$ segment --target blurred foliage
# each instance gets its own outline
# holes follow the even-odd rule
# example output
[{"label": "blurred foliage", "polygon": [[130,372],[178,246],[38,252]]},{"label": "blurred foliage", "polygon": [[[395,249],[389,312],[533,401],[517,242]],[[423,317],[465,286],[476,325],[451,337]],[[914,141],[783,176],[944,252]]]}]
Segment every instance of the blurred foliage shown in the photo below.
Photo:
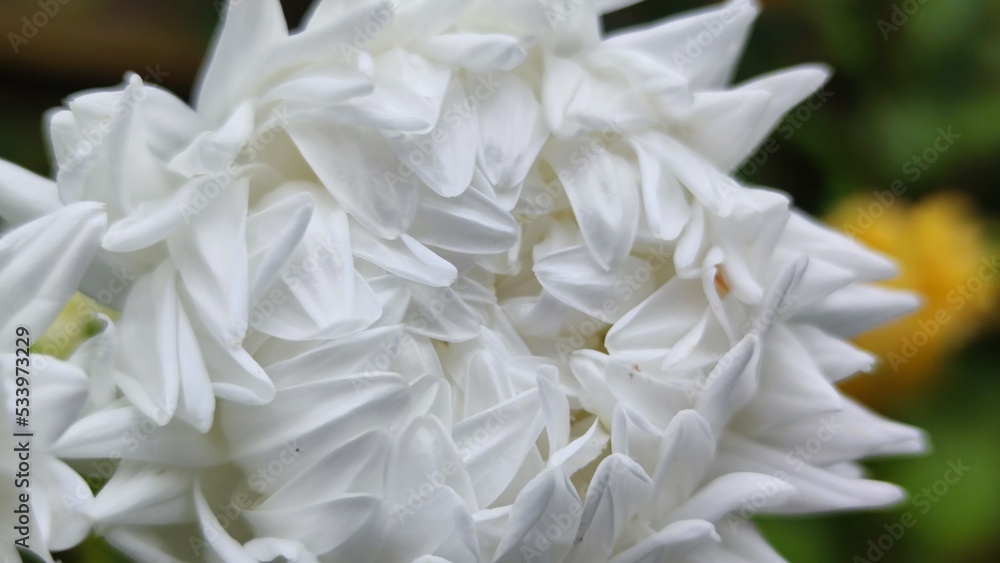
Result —
[{"label": "blurred foliage", "polygon": [[[912,209],[903,202],[892,214],[908,214],[941,191],[962,193],[968,209],[957,214],[940,213],[930,235],[903,221],[892,228],[893,244],[881,248],[900,257],[923,256],[921,236],[938,236],[932,254],[948,268],[949,257],[960,263],[971,252],[961,233],[974,214],[986,220],[976,244],[995,248],[995,242],[984,240],[1000,207],[993,155],[1000,154],[1000,12],[997,0],[760,0],[765,8],[751,39],[736,80],[807,62],[826,62],[836,71],[817,110],[793,112],[782,125],[793,134],[774,134],[779,150],[760,153],[738,172],[747,182],[786,189],[801,207],[814,214],[833,213],[903,181],[902,197],[916,202]],[[958,323],[970,345],[957,356],[943,353],[916,357],[934,381],[934,393],[916,395],[884,389],[878,404],[889,415],[927,430],[935,447],[929,456],[869,463],[873,476],[898,483],[916,495],[942,478],[951,460],[972,468],[923,514],[919,496],[897,508],[879,512],[794,519],[760,518],[765,534],[788,560],[819,563],[873,561],[866,552],[908,511],[917,521],[877,560],[881,563],[942,561],[972,563],[1000,560],[1000,481],[993,477],[1000,464],[1000,417],[994,416],[1000,395],[994,326],[978,332]],[[49,173],[41,125],[43,113],[75,91],[120,83],[123,72],[161,66],[164,86],[187,98],[218,17],[213,1],[131,2],[127,0],[73,0],[15,55],[5,42],[0,52],[0,156],[43,174]],[[649,0],[605,18],[610,31],[709,4],[707,0]],[[61,557],[65,563],[126,561],[94,538]],[[38,10],[35,0],[0,1],[0,32],[18,31],[21,19]],[[914,176],[915,162],[949,126],[959,136],[952,148]],[[294,26],[306,9],[310,0],[284,0],[287,18]]]},{"label": "blurred foliage", "polygon": [[925,197],[914,206],[885,190],[875,195],[845,197],[825,218],[830,224],[847,232],[866,245],[896,259],[899,264],[900,275],[886,282],[887,286],[919,293],[924,306],[918,311],[864,333],[855,339],[856,343],[880,357],[882,363],[873,375],[857,375],[841,387],[871,406],[883,409],[907,400],[923,400],[924,394],[932,390],[945,360],[979,334],[995,317],[1000,276],[996,245],[985,240],[981,221],[973,212],[966,196],[957,192],[938,192]]}]

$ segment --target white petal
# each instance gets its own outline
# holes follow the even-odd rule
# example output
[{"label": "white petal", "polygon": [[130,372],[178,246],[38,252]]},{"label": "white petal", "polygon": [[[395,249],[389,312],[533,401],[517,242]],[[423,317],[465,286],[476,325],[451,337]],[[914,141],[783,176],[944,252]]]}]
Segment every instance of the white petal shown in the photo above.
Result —
[{"label": "white petal", "polygon": [[147,416],[155,420],[162,425],[167,423],[176,412],[180,385],[180,354],[192,352],[188,347],[190,340],[184,340],[185,350],[180,349],[181,343],[178,338],[179,308],[176,280],[176,270],[168,263],[164,263],[151,274],[138,280],[129,295],[124,312],[118,326],[121,336],[120,346],[126,353],[119,356],[119,368],[124,375],[119,384],[126,397]]},{"label": "white petal", "polygon": [[534,447],[535,441],[542,429],[542,417],[536,417],[539,407],[539,400],[537,392],[528,391],[456,424],[452,432],[453,439],[459,448],[466,468],[472,479],[479,507],[488,507],[507,487],[530,450]]},{"label": "white petal", "polygon": [[172,159],[169,164],[170,169],[187,177],[203,174],[209,174],[225,169],[230,166],[249,139],[253,131],[253,106],[249,103],[244,103],[237,108],[224,125],[215,131],[207,131],[195,138],[187,148]]},{"label": "white petal", "polygon": [[[723,87],[730,79],[752,23],[758,12],[757,2],[753,0],[729,0],[725,4],[695,11],[681,18],[673,18],[637,31],[628,30],[605,41],[606,46],[633,48],[673,62],[689,77],[692,87],[698,89],[709,89]],[[694,39],[701,33],[711,38],[707,45],[703,45]]]},{"label": "white petal", "polygon": [[374,86],[369,76],[358,69],[321,68],[307,67],[269,90],[262,98],[263,103],[299,102],[312,105],[326,105],[343,103],[354,98],[372,94]]},{"label": "white petal", "polygon": [[672,511],[686,501],[701,483],[715,454],[715,438],[706,421],[695,410],[685,410],[675,416],[663,435],[660,447],[660,459],[653,474],[653,484],[649,501],[650,514],[658,523]]},{"label": "white petal", "polygon": [[818,369],[806,350],[787,327],[779,324],[765,339],[763,347],[760,384],[751,403],[735,422],[738,427],[751,427],[764,434],[770,427],[791,423],[806,416],[835,412],[841,408],[842,397]]},{"label": "white petal", "polygon": [[408,233],[423,244],[466,254],[493,254],[506,251],[517,241],[518,229],[516,220],[495,201],[475,190],[468,190],[454,198],[444,198],[435,194],[422,194],[416,217]]},{"label": "white petal", "polygon": [[861,284],[854,284],[826,298],[795,315],[795,320],[812,324],[826,331],[844,338],[854,336],[874,327],[914,311],[920,306],[921,300],[916,294],[874,286]]},{"label": "white petal", "polygon": [[749,156],[779,122],[783,116],[822,87],[830,77],[832,71],[827,67],[820,65],[801,65],[766,75],[740,85],[735,91],[762,91],[769,95],[769,105],[756,121],[756,125],[743,134],[744,144],[734,147],[728,158],[718,161],[723,168],[730,169]]},{"label": "white petal", "polygon": [[[537,561],[552,563],[562,562],[573,543],[582,511],[579,498],[567,476],[558,469],[546,469],[523,488],[512,508],[504,535],[495,553],[492,563],[511,563]],[[550,542],[548,549],[540,550],[534,540],[539,532]]]},{"label": "white petal", "polygon": [[573,209],[584,239],[594,258],[603,269],[608,270],[621,263],[630,252],[638,226],[639,203],[637,183],[630,166],[624,159],[605,150],[595,152],[589,140],[582,142],[561,142],[548,159],[559,176]]},{"label": "white petal", "polygon": [[754,508],[767,513],[771,508],[782,505],[795,493],[795,488],[787,482],[773,476],[754,473],[732,472],[715,479],[700,489],[684,503],[671,513],[671,519],[675,521],[681,520],[700,519],[714,522],[720,520],[726,515],[739,509],[752,498]]},{"label": "white petal", "polygon": [[271,561],[282,557],[290,563],[320,563],[315,555],[308,551],[301,542],[274,538],[256,538],[243,545],[248,553],[259,561]]},{"label": "white petal", "polygon": [[811,325],[805,324],[792,324],[792,329],[813,360],[830,382],[836,382],[858,372],[870,372],[874,367],[877,360],[872,354],[860,349],[846,341],[834,337]]},{"label": "white petal", "polygon": [[373,292],[356,271],[354,265],[347,217],[342,213],[324,217],[315,215],[306,234],[287,262],[280,277],[262,303],[258,302],[253,308],[260,316],[251,315],[252,326],[261,332],[288,340],[308,340],[341,336],[366,328],[379,317],[380,307]]},{"label": "white petal", "polygon": [[408,133],[386,134],[386,139],[403,165],[406,174],[414,173],[434,192],[445,197],[456,197],[468,188],[472,180],[479,133],[477,120],[472,115],[465,115],[451,110],[467,103],[467,95],[461,83],[453,78],[443,101],[446,111],[433,129],[425,133]]},{"label": "white petal", "polygon": [[796,489],[796,493],[786,504],[769,508],[768,513],[799,514],[823,511],[870,508],[892,505],[905,498],[905,492],[897,486],[888,483],[840,475],[826,469],[804,463],[801,457],[791,455],[785,451],[771,448],[730,434],[720,442],[719,453],[713,471],[722,474],[733,471],[747,471],[781,477]]},{"label": "white petal", "polygon": [[72,205],[23,225],[0,238],[0,294],[6,296],[0,308],[0,325],[7,334],[14,334],[16,326],[26,326],[34,336],[40,337],[51,324],[76,290],[96,250],[106,227],[106,220],[102,206],[93,202]]},{"label": "white petal", "polygon": [[219,521],[206,499],[200,477],[195,482],[194,496],[200,530],[203,538],[207,540],[207,544],[202,547],[207,551],[206,555],[216,557],[231,563],[256,563],[236,540],[232,538]]},{"label": "white petal", "polygon": [[612,454],[600,463],[588,488],[586,502],[580,520],[580,525],[576,535],[572,561],[607,561],[620,537],[625,533],[630,520],[637,514],[652,492],[652,481],[639,465],[623,454]]},{"label": "white petal", "polygon": [[478,550],[473,520],[459,496],[450,488],[437,488],[429,498],[420,497],[423,501],[416,512],[398,502],[393,508],[396,516],[390,516],[390,524],[393,533],[388,534],[375,556],[374,561],[411,561],[421,556],[431,554],[456,563],[477,563]]},{"label": "white petal", "polygon": [[258,301],[280,272],[281,267],[287,260],[304,235],[311,221],[315,206],[315,199],[308,192],[300,192],[288,198],[284,198],[265,208],[254,212],[247,219],[246,229],[247,241],[249,287],[248,296],[254,302]]},{"label": "white petal", "polygon": [[218,174],[197,176],[186,182],[167,197],[160,200],[139,203],[130,214],[112,224],[102,242],[104,248],[113,252],[125,253],[143,249],[162,241],[183,224],[188,223],[207,207],[213,204],[213,200],[216,195],[228,189],[234,181],[234,177],[227,171]]},{"label": "white petal", "polygon": [[517,38],[500,34],[446,33],[422,40],[414,45],[414,49],[428,57],[458,68],[465,68],[481,74],[502,71],[508,71],[521,64],[528,55]]},{"label": "white petal", "polygon": [[351,237],[355,256],[371,262],[405,279],[433,287],[447,287],[456,281],[458,273],[456,267],[429,249],[410,235],[402,234],[398,239],[392,240],[379,239],[362,227],[356,227],[352,222]]},{"label": "white petal", "polygon": [[669,170],[680,182],[707,210],[716,215],[725,216],[731,212],[734,198],[732,193],[739,190],[738,184],[710,162],[702,155],[667,135],[659,134],[644,134],[636,137],[636,144],[649,152],[650,157],[660,160],[665,170]]},{"label": "white petal", "polygon": [[[32,404],[37,412],[50,413],[43,416],[32,417],[32,430],[38,440],[44,443],[54,443],[80,415],[83,408],[87,401],[89,388],[87,374],[81,369],[69,363],[53,358],[32,355],[32,367],[29,377],[34,378],[32,384]],[[15,369],[15,355],[0,355],[4,376],[9,378],[4,381],[14,381]]]},{"label": "white petal", "polygon": [[[212,435],[200,434],[187,423],[177,421],[163,426],[137,409],[120,402],[80,420],[68,429],[51,449],[54,454],[65,459],[119,458],[146,461],[182,467],[207,467],[224,462],[226,457],[220,444],[213,441]],[[176,444],[182,444],[184,448],[177,448]]]},{"label": "white petal", "polygon": [[605,342],[609,351],[619,351],[639,349],[667,349],[676,345],[683,337],[696,328],[706,314],[707,302],[699,284],[677,278],[673,278],[651,295],[642,303],[630,311],[615,324],[608,333]]},{"label": "white petal", "polygon": [[35,219],[45,214],[53,212],[62,206],[55,183],[48,179],[40,177],[29,171],[6,161],[0,159],[0,214],[8,223],[17,226]]},{"label": "white petal", "polygon": [[562,449],[550,454],[547,464],[548,467],[558,467],[567,474],[572,476],[578,471],[582,469],[601,456],[608,444],[610,437],[599,419],[595,419],[589,429],[582,435],[574,440]]},{"label": "white petal", "polygon": [[214,202],[195,218],[187,228],[180,230],[168,240],[167,246],[188,295],[205,324],[218,334],[234,341],[241,341],[246,331],[248,320],[248,256],[246,233],[249,179],[241,179],[222,191]]},{"label": "white petal", "polygon": [[696,410],[707,420],[715,436],[719,436],[724,426],[737,410],[752,398],[758,384],[761,350],[760,341],[755,335],[748,335],[719,360],[717,365],[708,376],[695,405]]},{"label": "white petal", "polygon": [[[420,416],[399,434],[397,447],[389,464],[386,498],[396,503],[410,502],[410,495],[416,490],[419,494],[427,486],[437,489],[446,488],[453,490],[471,510],[476,507],[474,484],[470,480],[470,474],[462,470],[463,460],[460,456],[466,453],[459,450],[462,444],[458,439],[452,440],[441,421],[432,416]],[[424,517],[426,513],[415,516]]]},{"label": "white petal", "polygon": [[557,385],[558,379],[558,371],[552,366],[547,367],[551,369],[541,369],[537,378],[541,410],[545,424],[550,452],[558,451],[568,444],[570,432],[570,407],[565,395],[560,391]]},{"label": "white petal", "polygon": [[160,465],[123,460],[112,477],[101,489],[94,506],[94,518],[103,526],[126,525],[166,525],[190,521],[196,513],[193,500],[194,472],[182,469],[166,469]]},{"label": "white petal", "polygon": [[417,196],[417,181],[413,173],[406,177],[400,173],[404,166],[379,133],[373,130],[349,128],[315,121],[298,121],[287,125],[288,132],[323,184],[343,207],[356,219],[375,234],[387,238],[394,238],[407,229],[416,212]]},{"label": "white petal", "polygon": [[[630,255],[609,271],[603,270],[585,246],[575,246],[537,258],[534,267],[534,272],[545,290],[568,306],[607,323],[615,323],[640,303],[642,299],[653,293],[656,283],[649,270],[660,267]],[[644,273],[645,281],[637,283],[642,277],[636,273]]]},{"label": "white petal", "polygon": [[224,21],[215,38],[209,62],[205,65],[196,90],[196,106],[200,112],[214,122],[220,122],[228,116],[248,77],[252,76],[262,54],[278,41],[287,37],[287,29],[280,4],[277,0],[262,0],[251,3],[228,2]]},{"label": "white petal", "polygon": [[687,553],[701,545],[719,541],[719,537],[711,523],[701,520],[690,520],[672,523],[661,530],[611,559],[610,563],[652,563],[660,561],[670,561],[680,559]]},{"label": "white petal", "polygon": [[641,175],[643,203],[648,224],[654,235],[666,241],[675,240],[690,219],[692,211],[679,181],[672,171],[653,153],[636,143],[633,147],[638,158]]},{"label": "white petal", "polygon": [[89,513],[93,504],[93,499],[86,481],[73,469],[60,461],[52,460],[41,463],[33,476],[42,486],[38,487],[47,499],[51,514],[51,527],[47,547],[53,551],[62,551],[72,548],[85,539],[91,530],[91,519]]},{"label": "white petal", "polygon": [[351,494],[330,501],[306,503],[290,508],[264,510],[258,509],[249,509],[242,512],[242,516],[250,526],[255,537],[272,537],[295,538],[311,553],[326,555],[332,558],[350,558],[354,560],[355,554],[370,550],[382,535],[385,528],[385,510],[382,499],[369,495]]},{"label": "white petal", "polygon": [[770,131],[774,124],[767,120],[766,112],[772,102],[772,97],[768,92],[752,89],[736,89],[724,91],[713,91],[696,94],[689,113],[682,118],[686,134],[683,139],[692,147],[724,171],[730,171],[744,159]]},{"label": "white petal", "polygon": [[503,206],[507,209],[512,208],[515,202],[508,199],[517,197],[516,187],[524,182],[547,136],[548,131],[542,118],[540,106],[529,86],[512,73],[506,73],[494,79],[500,83],[496,93],[479,101],[477,112],[480,136],[478,162],[487,180],[497,192]]},{"label": "white petal", "polygon": [[894,277],[898,270],[891,261],[842,234],[807,217],[799,211],[793,211],[783,237],[783,246],[800,251],[804,254],[824,260],[854,273],[860,277],[860,281],[875,281]]}]

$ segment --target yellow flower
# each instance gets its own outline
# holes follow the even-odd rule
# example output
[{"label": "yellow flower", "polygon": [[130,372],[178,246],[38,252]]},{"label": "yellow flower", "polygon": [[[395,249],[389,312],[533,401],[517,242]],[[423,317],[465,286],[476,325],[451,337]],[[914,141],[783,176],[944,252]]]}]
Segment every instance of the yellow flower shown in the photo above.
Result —
[{"label": "yellow flower", "polygon": [[998,265],[994,247],[984,239],[982,222],[975,215],[965,197],[955,192],[942,192],[912,205],[899,198],[878,200],[874,197],[852,197],[841,202],[826,218],[829,223],[844,230],[861,242],[895,259],[900,267],[900,275],[885,285],[917,292],[924,298],[924,306],[920,311],[863,334],[854,340],[861,346],[877,354],[883,360],[874,374],[854,377],[842,386],[844,390],[876,408],[884,408],[895,400],[916,395],[927,388],[948,355],[963,345],[989,322],[998,292]]}]

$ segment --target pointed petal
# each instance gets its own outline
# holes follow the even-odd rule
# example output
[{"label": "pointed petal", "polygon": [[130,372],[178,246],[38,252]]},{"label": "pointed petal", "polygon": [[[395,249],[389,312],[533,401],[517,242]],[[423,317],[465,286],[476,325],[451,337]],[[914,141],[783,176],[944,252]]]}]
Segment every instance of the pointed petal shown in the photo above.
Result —
[{"label": "pointed petal", "polygon": [[54,212],[63,206],[54,182],[4,160],[0,160],[0,214],[8,223],[17,226],[35,219],[43,215]]},{"label": "pointed petal", "polygon": [[102,206],[95,203],[82,203],[72,205],[23,225],[0,238],[0,294],[6,296],[0,308],[0,324],[6,334],[13,334],[16,326],[26,326],[33,335],[41,336],[48,328],[76,290],[94,255],[106,227],[106,219]]},{"label": "pointed petal", "polygon": [[478,163],[486,179],[496,190],[501,203],[506,209],[513,208],[517,194],[516,187],[523,183],[547,137],[548,131],[541,114],[541,109],[535,96],[526,83],[512,73],[505,73],[499,77],[494,77],[499,83],[496,94],[479,101],[479,106],[476,110],[481,138],[479,145]]},{"label": "pointed petal", "polygon": [[254,75],[254,68],[259,62],[261,57],[272,45],[287,37],[287,29],[280,3],[276,0],[261,0],[247,3],[232,1],[228,2],[224,20],[214,40],[209,62],[204,66],[196,91],[196,106],[200,112],[214,122],[220,122],[226,118],[248,77]]},{"label": "pointed petal", "polygon": [[378,132],[373,130],[349,128],[316,121],[297,121],[287,125],[288,132],[323,184],[343,207],[364,226],[377,235],[391,239],[406,231],[413,219],[417,205],[417,179],[412,173],[405,177],[401,171],[405,166]]},{"label": "pointed petal", "polygon": [[652,481],[635,461],[621,454],[612,454],[600,463],[587,490],[587,495],[575,540],[573,561],[582,556],[591,561],[607,561],[620,537],[625,533],[629,523],[647,500],[652,490]]},{"label": "pointed petal", "polygon": [[[615,323],[655,290],[656,282],[648,271],[655,267],[638,258],[630,256],[610,271],[602,270],[585,246],[575,246],[538,258],[534,265],[534,271],[543,288],[568,306],[607,323]],[[637,272],[645,271],[645,282],[636,283]],[[629,292],[625,293],[622,288],[629,288]]]},{"label": "pointed petal", "polygon": [[726,424],[736,411],[744,405],[752,398],[757,387],[760,370],[760,358],[761,352],[760,339],[753,335],[747,335],[719,360],[716,366],[709,375],[696,401],[695,408],[709,424],[715,436],[719,436]]},{"label": "pointed petal", "polygon": [[[538,392],[526,391],[512,399],[455,424],[452,433],[453,439],[459,447],[466,469],[472,478],[479,506],[488,507],[508,486],[530,450],[534,448],[535,441],[542,429],[542,418],[535,415],[539,408]],[[480,438],[485,431],[486,439]]]},{"label": "pointed petal", "polygon": [[561,142],[549,160],[559,176],[571,203],[583,237],[594,258],[601,267],[608,271],[622,262],[631,251],[638,226],[639,214],[638,186],[630,166],[624,159],[605,150],[594,152],[591,142]]},{"label": "pointed petal", "polygon": [[494,254],[506,251],[517,242],[519,229],[517,222],[511,214],[485,195],[475,190],[468,190],[454,198],[444,198],[434,194],[422,194],[416,217],[408,234],[427,245],[465,254]]},{"label": "pointed petal", "polygon": [[[532,561],[551,563],[561,562],[573,544],[582,510],[579,498],[568,477],[558,469],[547,469],[525,486],[515,501],[510,514],[505,532],[495,553],[492,563],[518,563]],[[542,533],[550,543],[549,548],[540,552],[534,542],[536,533]]]},{"label": "pointed petal", "polygon": [[461,83],[453,78],[443,101],[446,111],[434,128],[427,133],[385,133],[386,138],[408,174],[414,173],[434,192],[444,197],[454,197],[465,191],[472,181],[479,135],[478,122],[473,116],[460,114],[459,109],[466,106],[468,97]]},{"label": "pointed petal", "polygon": [[912,312],[920,306],[921,300],[916,294],[864,284],[854,284],[810,306],[797,314],[793,319],[817,326],[825,331],[844,338],[851,337],[896,318]]},{"label": "pointed petal", "polygon": [[700,546],[719,541],[719,537],[711,523],[701,520],[686,520],[672,523],[656,533],[611,559],[609,563],[651,563],[659,561],[670,561],[679,560],[686,554]]},{"label": "pointed petal", "polygon": [[[636,31],[628,30],[605,41],[606,46],[613,47],[637,49],[670,61],[689,77],[693,90],[717,89],[727,84],[732,74],[752,24],[758,12],[757,2],[753,0],[729,0],[725,4],[694,11],[683,17],[670,19]],[[711,39],[706,46],[696,42],[694,38],[707,32]]]},{"label": "pointed petal", "polygon": [[650,515],[658,522],[666,523],[661,520],[687,500],[701,483],[715,455],[715,438],[706,421],[695,410],[685,410],[675,416],[663,435],[660,447],[660,459],[653,474],[652,494],[649,503]]},{"label": "pointed petal", "polygon": [[248,217],[246,226],[249,286],[248,297],[253,302],[257,302],[280,273],[281,267],[289,258],[305,234],[313,215],[315,207],[315,198],[307,192],[300,192],[290,197],[284,198],[265,208],[255,211]]}]

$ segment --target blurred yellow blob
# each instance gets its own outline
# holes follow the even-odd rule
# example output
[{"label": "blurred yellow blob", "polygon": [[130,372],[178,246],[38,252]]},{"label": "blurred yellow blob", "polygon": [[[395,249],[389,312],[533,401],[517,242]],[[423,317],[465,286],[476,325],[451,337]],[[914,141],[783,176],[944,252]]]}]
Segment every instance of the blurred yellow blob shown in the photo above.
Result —
[{"label": "blurred yellow blob", "polygon": [[81,342],[100,331],[101,323],[96,319],[95,314],[103,314],[114,320],[118,318],[117,312],[78,292],[74,295],[42,337],[37,340],[32,348],[33,352],[49,355],[61,359],[67,359]]},{"label": "blurred yellow blob", "polygon": [[851,197],[841,202],[826,218],[827,222],[864,244],[894,259],[899,265],[900,275],[884,285],[920,293],[924,301],[922,310],[854,338],[857,344],[879,356],[881,363],[873,374],[861,374],[845,382],[841,388],[875,408],[883,408],[897,401],[923,392],[939,371],[942,361],[965,343],[989,322],[1000,286],[1000,266],[995,247],[984,238],[982,221],[975,215],[967,199],[957,192],[941,192],[912,204],[886,191],[870,196]]}]

